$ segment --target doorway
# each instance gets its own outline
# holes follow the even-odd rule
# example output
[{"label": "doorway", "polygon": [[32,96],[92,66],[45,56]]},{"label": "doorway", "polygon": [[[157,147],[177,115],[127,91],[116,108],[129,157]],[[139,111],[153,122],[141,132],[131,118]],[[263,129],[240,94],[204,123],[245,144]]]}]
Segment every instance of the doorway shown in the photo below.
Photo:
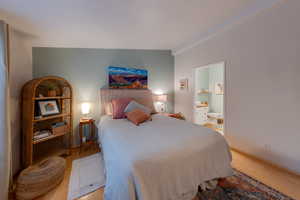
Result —
[{"label": "doorway", "polygon": [[222,134],[224,133],[224,106],[225,84],[225,62],[221,62],[217,63],[195,68],[195,78],[194,109],[194,123],[203,126],[210,128]]}]

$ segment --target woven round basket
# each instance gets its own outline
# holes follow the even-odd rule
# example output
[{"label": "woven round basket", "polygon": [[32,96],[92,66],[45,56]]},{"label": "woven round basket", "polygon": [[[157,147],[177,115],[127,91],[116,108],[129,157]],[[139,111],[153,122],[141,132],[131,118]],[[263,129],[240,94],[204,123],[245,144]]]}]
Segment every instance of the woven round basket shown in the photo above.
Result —
[{"label": "woven round basket", "polygon": [[28,200],[33,199],[48,192],[60,184],[64,177],[65,170],[66,166],[66,160],[60,157],[51,157],[42,161],[36,165],[31,166],[22,171],[19,176],[17,180],[16,195],[17,200]]}]

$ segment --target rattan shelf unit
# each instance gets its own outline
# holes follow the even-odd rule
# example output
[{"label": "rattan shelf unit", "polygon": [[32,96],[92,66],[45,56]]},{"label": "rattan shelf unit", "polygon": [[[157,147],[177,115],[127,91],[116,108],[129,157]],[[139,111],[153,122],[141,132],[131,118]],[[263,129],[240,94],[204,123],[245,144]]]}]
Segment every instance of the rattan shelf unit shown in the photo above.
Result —
[{"label": "rattan shelf unit", "polygon": [[[28,82],[23,86],[22,93],[22,158],[23,168],[27,167],[40,160],[50,155],[55,155],[70,154],[73,118],[72,111],[72,88],[69,82],[60,77],[52,76],[48,76],[40,78],[34,79]],[[55,100],[61,113],[53,115],[36,117],[41,114],[39,112],[38,101]],[[34,133],[43,130],[51,130],[52,125],[58,122],[65,122],[67,128],[65,131],[58,134],[53,134],[45,138],[38,140],[34,140]],[[56,85],[56,96],[48,96],[48,84]]]}]

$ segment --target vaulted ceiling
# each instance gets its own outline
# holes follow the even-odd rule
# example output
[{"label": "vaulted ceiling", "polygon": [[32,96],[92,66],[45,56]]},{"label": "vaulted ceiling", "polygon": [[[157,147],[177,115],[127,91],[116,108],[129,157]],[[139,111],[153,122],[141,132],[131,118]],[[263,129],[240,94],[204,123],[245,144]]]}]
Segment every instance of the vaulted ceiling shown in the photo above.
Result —
[{"label": "vaulted ceiling", "polygon": [[200,39],[220,30],[225,26],[235,22],[238,18],[250,15],[260,8],[270,4],[277,0],[0,0],[0,17],[7,21],[16,28],[25,33],[30,35],[33,40],[33,46],[68,47],[95,48],[115,48],[138,49],[169,49],[176,50],[182,48],[189,43]]}]

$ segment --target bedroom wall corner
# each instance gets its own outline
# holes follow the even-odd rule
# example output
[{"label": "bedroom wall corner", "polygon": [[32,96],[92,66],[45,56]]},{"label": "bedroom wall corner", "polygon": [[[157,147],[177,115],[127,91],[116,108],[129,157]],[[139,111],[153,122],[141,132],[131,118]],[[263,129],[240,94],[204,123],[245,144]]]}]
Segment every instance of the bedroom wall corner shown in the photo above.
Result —
[{"label": "bedroom wall corner", "polygon": [[10,99],[11,117],[12,151],[12,166],[13,174],[16,174],[21,168],[21,94],[22,86],[28,81],[32,79],[32,49],[30,40],[27,34],[18,30],[13,27],[10,27],[10,71],[9,75],[10,81]]}]

